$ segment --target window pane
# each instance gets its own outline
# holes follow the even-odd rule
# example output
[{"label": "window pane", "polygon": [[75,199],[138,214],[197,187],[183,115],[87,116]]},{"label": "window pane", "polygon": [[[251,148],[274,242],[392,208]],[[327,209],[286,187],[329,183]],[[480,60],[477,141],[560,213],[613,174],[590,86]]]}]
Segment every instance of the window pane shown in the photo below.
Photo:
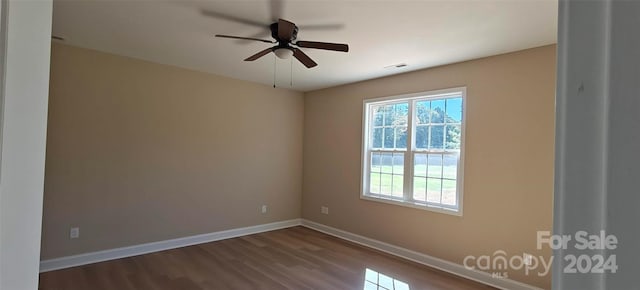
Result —
[{"label": "window pane", "polygon": [[387,128],[389,127],[385,128],[384,129],[384,148],[394,148],[394,129],[392,128]]},{"label": "window pane", "polygon": [[392,191],[393,196],[402,198],[403,196],[403,186],[404,180],[402,175],[393,175],[393,193]]},{"label": "window pane", "polygon": [[392,192],[393,196],[402,198],[404,195],[404,153],[392,153],[393,159],[393,174],[392,178],[393,185]]},{"label": "window pane", "polygon": [[397,197],[403,197],[404,173],[404,153],[393,153],[393,174],[394,172],[393,179],[393,195]]},{"label": "window pane", "polygon": [[393,105],[388,105],[384,106],[384,125],[387,126],[393,125],[394,121],[395,121],[394,114],[394,109]]},{"label": "window pane", "polygon": [[448,154],[443,156],[443,178],[452,179],[456,179],[457,177],[457,172],[458,156],[456,155],[452,155]]},{"label": "window pane", "polygon": [[381,168],[381,158],[380,153],[372,153],[371,160],[371,172],[380,172]]},{"label": "window pane", "polygon": [[393,173],[393,157],[392,153],[381,153],[381,164],[380,162],[381,168],[381,172],[384,173],[389,173],[389,174]]},{"label": "window pane", "polygon": [[409,284],[406,283],[398,280],[394,280],[394,290],[410,290]]},{"label": "window pane", "polygon": [[383,128],[374,128],[372,134],[373,132],[372,141],[372,148],[382,148],[383,134]]},{"label": "window pane", "polygon": [[431,102],[431,123],[444,123],[445,109],[445,100],[443,99],[441,100],[435,100]]},{"label": "window pane", "polygon": [[383,107],[379,106],[374,106],[372,107],[373,117],[373,126],[382,126],[383,124]]},{"label": "window pane", "polygon": [[442,125],[432,125],[430,128],[430,139],[429,148],[432,149],[444,149],[443,143],[444,141],[444,126]]},{"label": "window pane", "polygon": [[[367,268],[365,271],[365,281],[370,281],[376,283],[378,282],[378,272],[372,270]],[[376,289],[378,288],[373,288]]]},{"label": "window pane", "polygon": [[428,177],[438,178],[442,178],[442,154],[429,154],[428,157],[428,166],[427,171]]},{"label": "window pane", "polygon": [[461,123],[462,119],[462,98],[451,98],[446,100],[446,106],[447,122],[450,123]]},{"label": "window pane", "polygon": [[413,180],[413,199],[415,200],[422,201],[426,201],[426,178],[420,177],[414,177]]},{"label": "window pane", "polygon": [[430,101],[420,101],[416,102],[416,112],[415,112],[417,124],[428,124],[429,122]]},{"label": "window pane", "polygon": [[456,181],[454,180],[446,180],[446,179],[442,181],[442,204],[449,205],[456,205],[457,203],[456,190]]},{"label": "window pane", "polygon": [[458,125],[447,125],[446,128],[446,149],[460,149],[461,137],[461,127]]},{"label": "window pane", "polygon": [[379,278],[378,285],[380,286],[379,289],[394,289],[393,282],[393,278],[390,277],[382,274],[379,274]]},{"label": "window pane", "polygon": [[420,149],[424,149],[428,148],[428,126],[416,126],[416,131],[415,135],[416,141],[416,148]]},{"label": "window pane", "polygon": [[380,193],[380,173],[373,173],[373,171],[370,175],[370,192],[373,193]]},{"label": "window pane", "polygon": [[390,174],[381,174],[381,189],[380,194],[389,195],[391,195],[392,191],[392,175]]},{"label": "window pane", "polygon": [[407,147],[407,127],[405,126],[403,127],[398,127],[397,126],[395,135],[396,139],[396,148],[401,148],[406,149]]},{"label": "window pane", "polygon": [[368,282],[370,281],[365,281],[365,284],[363,289],[366,290],[377,290],[379,289],[377,284],[376,283]]},{"label": "window pane", "polygon": [[400,175],[404,174],[404,154],[402,153],[393,153],[393,173],[396,174],[400,174]]},{"label": "window pane", "polygon": [[395,114],[394,119],[393,125],[399,126],[406,125],[408,121],[408,103],[400,103],[394,105]]},{"label": "window pane", "polygon": [[427,178],[427,202],[436,203],[440,203],[441,193],[442,180],[440,179],[431,178]]},{"label": "window pane", "polygon": [[414,157],[414,168],[413,172],[414,176],[419,176],[426,177],[427,169],[427,155],[425,154],[415,154]]}]

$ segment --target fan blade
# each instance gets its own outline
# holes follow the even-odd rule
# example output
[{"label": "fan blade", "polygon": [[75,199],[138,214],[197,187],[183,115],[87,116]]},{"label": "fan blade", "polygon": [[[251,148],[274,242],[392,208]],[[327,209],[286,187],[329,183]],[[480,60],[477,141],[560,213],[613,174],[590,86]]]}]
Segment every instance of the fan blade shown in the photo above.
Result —
[{"label": "fan blade", "polygon": [[309,30],[339,30],[344,28],[344,24],[312,24],[308,25],[296,25],[299,29],[304,31]]},{"label": "fan blade", "polygon": [[268,48],[255,54],[251,56],[244,60],[245,61],[253,61],[271,52],[272,52],[273,48]]},{"label": "fan blade", "polygon": [[321,49],[328,50],[337,51],[348,52],[349,48],[347,44],[328,43],[324,42],[304,41],[299,41],[294,44],[300,47],[309,48]]},{"label": "fan blade", "polygon": [[259,41],[269,43],[274,43],[276,42],[272,41],[261,39],[249,37],[244,37],[225,35],[215,35],[215,37],[228,38],[235,39],[248,40]]},{"label": "fan blade", "polygon": [[[269,31],[265,29],[248,37],[245,37],[249,39],[248,40],[244,39],[238,40],[237,43],[240,44],[244,44],[251,43],[252,40],[255,40],[270,36],[270,32]],[[275,43],[275,41],[270,42],[273,43]]]},{"label": "fan blade", "polygon": [[204,9],[200,10],[200,11],[203,15],[215,18],[232,21],[235,22],[259,27],[268,28],[269,26],[270,25],[266,24],[260,22],[242,18],[231,15],[226,14]]},{"label": "fan blade", "polygon": [[299,49],[298,48],[294,48],[293,50],[294,52],[293,56],[308,68],[311,68],[317,66],[317,63],[314,61],[312,59]]},{"label": "fan blade", "polygon": [[286,41],[291,41],[295,28],[295,24],[286,20],[280,19],[279,18],[278,25],[278,36],[279,40]]}]

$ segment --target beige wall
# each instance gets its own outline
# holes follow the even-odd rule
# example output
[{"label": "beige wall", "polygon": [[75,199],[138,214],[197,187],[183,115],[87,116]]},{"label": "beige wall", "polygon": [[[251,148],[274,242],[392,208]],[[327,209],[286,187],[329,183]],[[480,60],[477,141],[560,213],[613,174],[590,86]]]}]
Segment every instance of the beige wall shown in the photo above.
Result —
[{"label": "beige wall", "polygon": [[[554,132],[555,60],[555,45],[528,50],[317,91],[305,94],[303,217],[314,221],[461,264],[466,255],[490,255],[497,250],[504,250],[510,255],[521,255],[525,252],[549,257],[550,251],[536,251],[536,230],[551,230],[552,219]],[[460,217],[369,201],[360,199],[362,115],[363,99],[448,88],[467,86],[467,113],[464,176],[464,215]],[[539,277],[535,274],[525,276],[522,270],[508,273],[510,278],[546,288],[550,287],[551,276]],[[322,204],[330,208],[330,215],[319,214]]]},{"label": "beige wall", "polygon": [[[52,57],[43,225],[42,258],[46,259],[277,221],[300,217],[302,174],[303,97],[300,93],[162,65],[56,44],[53,48]],[[70,226],[80,226],[80,239],[69,240]],[[257,209],[263,204],[269,205],[269,212],[263,215]]]},{"label": "beige wall", "polygon": [[[42,258],[47,259],[295,218],[301,217],[458,263],[467,255],[489,255],[499,249],[516,256],[526,252],[549,257],[549,251],[536,251],[536,230],[550,230],[552,220],[555,45],[306,93],[300,93],[63,45],[55,44],[52,51],[51,78],[43,225]],[[464,215],[460,217],[363,200],[359,199],[362,113],[363,99],[454,87],[467,86]],[[546,288],[550,287],[550,277],[524,276],[521,271],[509,272],[510,278]],[[68,235],[71,226],[81,227],[81,239],[69,240]],[[320,205],[330,206],[330,215],[320,215]],[[262,215],[258,209],[263,204],[269,205],[269,213]],[[303,169],[303,128],[304,132],[304,174]]]}]

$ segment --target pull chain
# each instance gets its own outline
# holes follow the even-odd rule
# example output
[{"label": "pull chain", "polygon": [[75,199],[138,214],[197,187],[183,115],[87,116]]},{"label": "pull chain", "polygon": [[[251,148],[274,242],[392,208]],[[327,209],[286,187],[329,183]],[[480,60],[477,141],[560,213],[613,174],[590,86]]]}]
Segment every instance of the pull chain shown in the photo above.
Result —
[{"label": "pull chain", "polygon": [[292,76],[293,64],[292,66],[293,62],[293,58],[290,58],[290,87],[292,87]]},{"label": "pull chain", "polygon": [[274,60],[273,77],[273,88],[276,88],[276,57],[274,53]]}]

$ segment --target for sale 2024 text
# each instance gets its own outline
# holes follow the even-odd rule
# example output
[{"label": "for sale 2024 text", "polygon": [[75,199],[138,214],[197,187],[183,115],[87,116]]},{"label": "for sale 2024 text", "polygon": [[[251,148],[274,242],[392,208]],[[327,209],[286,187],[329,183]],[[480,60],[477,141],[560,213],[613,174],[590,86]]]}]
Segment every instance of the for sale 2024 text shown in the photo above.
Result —
[{"label": "for sale 2024 text", "polygon": [[562,257],[565,262],[565,266],[563,270],[566,273],[616,273],[618,269],[616,254],[608,254],[617,248],[618,240],[616,236],[611,234],[607,235],[605,231],[601,231],[597,234],[590,234],[585,231],[579,231],[572,235],[562,234],[564,235],[552,235],[547,231],[539,231],[537,237],[537,248],[541,250],[544,245],[548,245],[552,250],[565,250],[571,247],[580,251],[589,251],[589,254],[566,254]]}]

